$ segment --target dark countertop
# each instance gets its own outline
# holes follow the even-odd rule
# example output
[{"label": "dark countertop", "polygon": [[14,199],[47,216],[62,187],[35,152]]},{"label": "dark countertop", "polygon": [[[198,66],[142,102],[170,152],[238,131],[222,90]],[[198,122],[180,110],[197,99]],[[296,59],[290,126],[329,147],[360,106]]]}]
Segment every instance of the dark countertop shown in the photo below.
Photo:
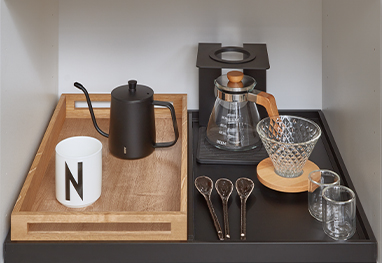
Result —
[{"label": "dark countertop", "polygon": [[[320,223],[310,216],[307,207],[307,193],[292,194],[276,192],[261,185],[256,178],[256,165],[219,165],[198,163],[195,158],[198,142],[198,132],[199,128],[197,112],[189,112],[189,137],[188,190],[188,242],[11,242],[9,234],[4,243],[4,255],[5,263],[24,262],[168,262],[356,262],[376,262],[377,254],[377,242],[362,207],[361,200],[357,199],[357,231],[349,241],[335,241],[326,236],[322,230]],[[218,241],[216,233],[204,198],[198,193],[193,184],[195,178],[200,175],[208,175],[215,182],[218,178],[225,177],[234,181],[240,177],[250,177],[255,183],[255,188],[247,203],[247,241],[240,241],[240,201],[235,190],[230,198],[229,207],[231,241]],[[280,111],[281,114],[299,115],[314,120],[321,126],[323,133],[310,158],[314,162],[321,168],[335,170],[341,177],[341,183],[355,190],[322,111]],[[212,201],[221,225],[223,228],[222,208],[220,199],[214,189]]]}]

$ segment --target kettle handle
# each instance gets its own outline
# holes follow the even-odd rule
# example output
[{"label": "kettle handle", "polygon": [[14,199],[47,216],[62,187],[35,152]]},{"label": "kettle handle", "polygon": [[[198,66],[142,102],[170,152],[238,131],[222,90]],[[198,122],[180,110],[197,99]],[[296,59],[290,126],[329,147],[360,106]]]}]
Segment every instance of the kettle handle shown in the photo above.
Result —
[{"label": "kettle handle", "polygon": [[277,116],[279,115],[278,110],[275,99],[273,95],[265,92],[263,91],[255,90],[255,89],[248,93],[248,100],[256,103],[264,107],[265,107],[269,117]]},{"label": "kettle handle", "polygon": [[153,104],[154,105],[167,107],[170,110],[173,124],[174,129],[175,137],[174,141],[170,142],[166,142],[156,143],[154,144],[154,148],[169,147],[174,145],[177,141],[179,137],[179,133],[176,119],[175,110],[173,106],[170,102],[160,101],[155,101],[154,99]]}]

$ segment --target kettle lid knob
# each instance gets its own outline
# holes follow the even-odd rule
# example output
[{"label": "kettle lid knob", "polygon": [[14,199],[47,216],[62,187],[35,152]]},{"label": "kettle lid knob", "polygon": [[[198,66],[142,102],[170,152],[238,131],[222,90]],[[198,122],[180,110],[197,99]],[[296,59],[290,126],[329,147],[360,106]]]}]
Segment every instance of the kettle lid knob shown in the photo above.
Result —
[{"label": "kettle lid knob", "polygon": [[152,101],[154,93],[152,89],[149,87],[142,85],[137,84],[137,80],[129,80],[127,85],[123,85],[115,88],[111,91],[112,100],[115,99],[122,102],[141,102]]},{"label": "kettle lid knob", "polygon": [[137,81],[135,80],[129,80],[128,82],[129,90],[131,91],[135,91],[136,89]]}]

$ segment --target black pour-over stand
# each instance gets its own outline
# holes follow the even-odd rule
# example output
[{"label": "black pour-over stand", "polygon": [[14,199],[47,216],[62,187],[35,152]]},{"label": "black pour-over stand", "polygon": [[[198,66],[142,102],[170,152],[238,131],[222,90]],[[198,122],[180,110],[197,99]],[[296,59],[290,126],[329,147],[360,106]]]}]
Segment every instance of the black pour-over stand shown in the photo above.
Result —
[{"label": "black pour-over stand", "polygon": [[[245,151],[237,151],[237,152],[221,150],[216,148],[206,141],[206,128],[216,98],[214,92],[214,80],[222,74],[222,69],[242,69],[244,74],[253,77],[257,82],[255,89],[266,92],[266,70],[270,68],[266,44],[243,44],[243,48],[234,46],[224,47],[218,43],[199,43],[196,65],[199,69],[199,138],[197,154],[196,158],[199,163],[208,164],[238,164],[257,165],[262,159],[269,157],[261,143],[256,149]],[[242,53],[243,60],[226,60],[221,57],[226,52],[233,52]],[[258,106],[259,113],[261,118],[267,116],[266,110],[262,106]]]}]

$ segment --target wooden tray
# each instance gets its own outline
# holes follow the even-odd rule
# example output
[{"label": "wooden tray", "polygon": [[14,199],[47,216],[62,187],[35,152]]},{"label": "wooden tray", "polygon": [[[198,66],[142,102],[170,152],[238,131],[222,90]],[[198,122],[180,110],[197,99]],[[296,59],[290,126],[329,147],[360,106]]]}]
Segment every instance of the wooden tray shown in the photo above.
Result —
[{"label": "wooden tray", "polygon": [[[179,130],[179,140],[173,147],[157,149],[148,157],[137,160],[123,160],[116,158],[109,153],[107,139],[99,134],[93,126],[88,109],[77,107],[76,101],[86,101],[83,94],[63,94],[60,99],[41,143],[11,215],[11,239],[16,241],[27,240],[61,241],[72,240],[187,240],[187,96],[183,94],[158,94],[154,96],[154,100],[169,101],[173,102],[176,114]],[[92,205],[82,209],[70,209],[60,204],[55,197],[55,147],[58,142],[68,137],[80,135],[93,136],[103,143],[103,181],[101,197]],[[170,112],[169,109],[155,108],[157,141],[171,141],[174,136]],[[99,127],[107,133],[109,122],[109,108],[94,108]],[[89,95],[93,102],[110,101],[110,95],[100,94]]]}]

